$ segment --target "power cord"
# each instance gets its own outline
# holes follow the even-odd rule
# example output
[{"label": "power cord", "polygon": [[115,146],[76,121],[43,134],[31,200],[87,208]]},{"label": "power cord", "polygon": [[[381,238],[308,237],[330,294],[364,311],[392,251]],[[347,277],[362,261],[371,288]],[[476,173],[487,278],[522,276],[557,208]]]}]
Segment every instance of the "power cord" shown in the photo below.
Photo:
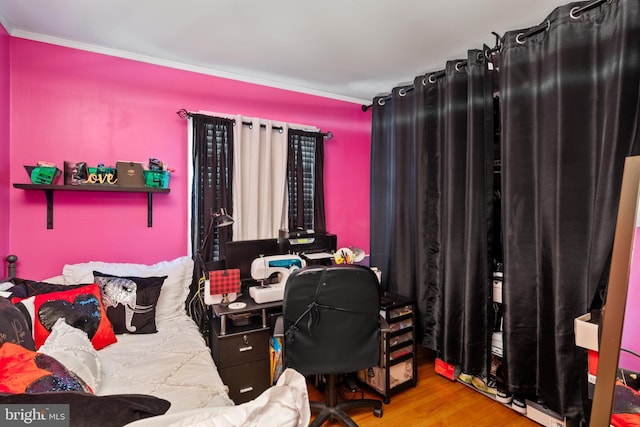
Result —
[{"label": "power cord", "polygon": [[190,316],[199,327],[200,331],[204,336],[208,336],[209,328],[209,318],[206,305],[203,298],[204,290],[205,277],[204,275],[198,279],[197,288],[190,300],[188,304],[188,313]]}]

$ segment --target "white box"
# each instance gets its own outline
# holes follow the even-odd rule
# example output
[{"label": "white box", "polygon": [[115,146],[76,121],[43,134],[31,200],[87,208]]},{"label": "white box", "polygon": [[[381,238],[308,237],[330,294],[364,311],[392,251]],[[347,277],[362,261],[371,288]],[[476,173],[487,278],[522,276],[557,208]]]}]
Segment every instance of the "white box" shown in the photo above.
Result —
[{"label": "white box", "polygon": [[526,411],[526,417],[546,427],[566,427],[566,421],[561,416],[542,404],[526,400],[527,412]]},{"label": "white box", "polygon": [[373,376],[366,375],[365,382],[371,386],[379,392],[386,395],[394,388],[408,381],[413,380],[413,360],[411,359],[392,366],[389,369],[389,389],[387,389],[386,381],[387,369],[385,368],[376,366],[372,367],[373,371]]},{"label": "white box", "polygon": [[492,354],[498,357],[503,357],[503,336],[502,332],[494,332],[492,335],[491,350]]},{"label": "white box", "polygon": [[502,298],[502,290],[503,284],[502,280],[498,280],[494,279],[493,282],[493,302],[498,303],[502,303],[503,299]]},{"label": "white box", "polygon": [[574,319],[575,344],[577,346],[591,350],[598,351],[599,345],[598,341],[599,331],[599,324],[590,322],[592,314],[588,313]]}]

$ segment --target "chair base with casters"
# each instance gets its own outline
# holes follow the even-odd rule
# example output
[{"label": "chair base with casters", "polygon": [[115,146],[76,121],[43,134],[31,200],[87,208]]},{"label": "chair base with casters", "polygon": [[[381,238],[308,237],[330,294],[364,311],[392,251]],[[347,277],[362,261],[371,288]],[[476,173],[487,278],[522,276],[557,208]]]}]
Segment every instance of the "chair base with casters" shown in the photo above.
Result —
[{"label": "chair base with casters", "polygon": [[382,401],[374,399],[357,399],[337,402],[337,374],[328,374],[325,392],[325,402],[310,402],[310,407],[312,412],[319,412],[309,427],[317,427],[329,420],[341,421],[344,425],[351,427],[357,427],[357,425],[349,416],[346,411],[354,408],[373,407],[373,412],[376,417],[382,417]]}]

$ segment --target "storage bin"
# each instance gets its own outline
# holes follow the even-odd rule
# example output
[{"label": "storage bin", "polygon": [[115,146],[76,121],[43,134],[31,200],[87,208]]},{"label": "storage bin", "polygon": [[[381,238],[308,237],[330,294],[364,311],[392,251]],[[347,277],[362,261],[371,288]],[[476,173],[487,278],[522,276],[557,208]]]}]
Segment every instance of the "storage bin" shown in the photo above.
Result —
[{"label": "storage bin", "polygon": [[389,345],[391,346],[395,346],[402,343],[409,341],[413,339],[413,335],[412,331],[411,331],[401,335],[389,338]]},{"label": "storage bin", "polygon": [[30,179],[33,184],[41,184],[50,185],[55,183],[61,174],[61,170],[56,167],[44,166],[25,166],[26,171],[30,175]]},{"label": "storage bin", "polygon": [[170,172],[162,170],[157,171],[155,170],[146,170],[142,172],[144,173],[145,186],[152,188],[168,188],[170,179]]},{"label": "storage bin", "polygon": [[404,315],[412,313],[412,306],[408,305],[409,306],[400,307],[389,311],[389,319],[387,320],[391,320]]},{"label": "storage bin", "polygon": [[399,322],[390,324],[388,329],[392,332],[399,330],[408,328],[413,326],[413,320],[414,319],[410,318]]}]

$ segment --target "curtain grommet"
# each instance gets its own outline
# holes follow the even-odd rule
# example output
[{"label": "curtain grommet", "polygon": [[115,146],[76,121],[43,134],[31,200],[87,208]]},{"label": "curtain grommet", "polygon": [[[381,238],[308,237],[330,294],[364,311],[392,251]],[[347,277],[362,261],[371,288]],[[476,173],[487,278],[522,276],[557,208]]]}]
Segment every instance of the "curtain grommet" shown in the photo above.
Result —
[{"label": "curtain grommet", "polygon": [[400,88],[398,92],[399,96],[402,97],[406,96],[406,92],[407,93],[405,89],[404,88]]},{"label": "curtain grommet", "polygon": [[425,86],[426,86],[426,79],[424,76],[422,79],[422,85]]},{"label": "curtain grommet", "polygon": [[517,43],[522,45],[523,43],[524,45],[525,41],[524,33],[519,33],[516,37],[515,39]]},{"label": "curtain grommet", "polygon": [[381,106],[384,106],[385,105],[385,101],[384,98],[379,98],[378,100],[378,104]]},{"label": "curtain grommet", "polygon": [[571,18],[575,20],[579,19],[581,15],[580,11],[580,7],[579,7],[575,6],[577,7],[572,8],[569,14]]},{"label": "curtain grommet", "polygon": [[460,72],[462,70],[462,66],[463,66],[462,62],[457,62],[454,67],[456,71]]},{"label": "curtain grommet", "polygon": [[436,79],[434,74],[430,74],[432,75],[429,75],[428,79],[429,83],[436,83]]}]

